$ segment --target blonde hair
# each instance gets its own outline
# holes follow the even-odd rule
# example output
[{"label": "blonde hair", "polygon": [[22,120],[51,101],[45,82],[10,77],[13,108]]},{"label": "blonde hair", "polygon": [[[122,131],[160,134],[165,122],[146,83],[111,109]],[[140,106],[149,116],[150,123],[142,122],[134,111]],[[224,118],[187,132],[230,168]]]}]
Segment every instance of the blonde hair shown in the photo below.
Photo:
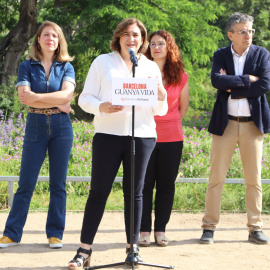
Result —
[{"label": "blonde hair", "polygon": [[118,51],[119,53],[121,49],[120,44],[120,38],[123,34],[128,26],[134,24],[136,24],[140,30],[143,41],[143,43],[140,48],[139,47],[138,53],[144,53],[144,52],[147,48],[148,44],[147,37],[147,31],[143,23],[139,20],[133,17],[131,17],[121,21],[117,26],[117,27],[113,34],[113,37],[110,43],[110,48],[114,51]]},{"label": "blonde hair", "polygon": [[37,32],[33,42],[31,48],[29,55],[29,57],[36,61],[41,60],[42,60],[43,56],[38,42],[38,38],[42,35],[41,34],[45,27],[49,26],[52,27],[58,36],[58,47],[55,51],[55,54],[54,59],[59,62],[65,62],[72,61],[74,57],[71,57],[68,53],[67,43],[62,30],[60,26],[59,27],[56,23],[49,21],[45,21],[45,22],[41,24]]}]

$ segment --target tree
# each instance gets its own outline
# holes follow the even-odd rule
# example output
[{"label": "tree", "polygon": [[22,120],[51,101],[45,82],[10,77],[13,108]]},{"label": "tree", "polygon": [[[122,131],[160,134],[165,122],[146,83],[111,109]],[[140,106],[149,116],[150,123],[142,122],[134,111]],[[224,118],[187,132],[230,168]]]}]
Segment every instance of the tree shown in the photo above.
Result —
[{"label": "tree", "polygon": [[6,32],[13,28],[17,22],[19,17],[18,14],[20,4],[18,0],[0,0],[0,38],[5,35],[6,35]]},{"label": "tree", "polygon": [[[164,29],[172,33],[182,52],[188,72],[192,79],[192,91],[201,91],[199,96],[197,92],[192,96],[207,99],[204,94],[202,75],[208,80],[206,67],[210,60],[213,53],[217,48],[219,42],[223,37],[220,29],[213,23],[225,9],[217,4],[215,0],[104,0],[100,1],[94,0],[82,0],[78,1],[64,0],[21,0],[20,5],[20,17],[18,23],[0,42],[0,56],[1,62],[0,73],[0,83],[6,83],[7,75],[15,75],[20,61],[24,53],[27,49],[29,40],[36,31],[38,23],[45,20],[52,20],[61,26],[68,42],[70,54],[76,57],[72,63],[75,69],[77,85],[76,89],[77,95],[81,92],[86,75],[92,61],[99,53],[108,53],[110,49],[110,42],[113,32],[120,21],[131,16],[135,17],[142,21],[149,32]],[[4,2],[13,9],[5,9],[9,14],[16,15],[15,9],[18,5],[18,1],[12,0],[0,0],[0,3]],[[11,15],[7,15],[10,19],[9,24],[5,24],[4,30],[8,30],[13,23]],[[39,14],[37,21],[37,9]],[[0,21],[4,17],[0,15]],[[196,103],[202,105],[201,101]]]},{"label": "tree", "polygon": [[[1,40],[0,45],[0,84],[4,83],[5,85],[8,81],[8,76],[15,75],[22,56],[25,52],[28,47],[28,42],[31,37],[36,33],[38,25],[37,20],[38,14],[36,8],[37,0],[21,0],[20,7],[20,15],[19,20],[13,29]],[[8,1],[6,1],[8,9]],[[4,14],[1,14],[2,19]]]},{"label": "tree", "polygon": [[196,1],[184,0],[107,0],[100,1],[92,0],[82,0],[75,3],[67,0],[58,0],[57,4],[61,4],[61,8],[57,10],[54,5],[54,10],[47,15],[55,21],[60,19],[62,23],[66,18],[70,19],[68,25],[73,27],[72,43],[70,44],[70,48],[75,48],[76,51],[83,52],[90,48],[98,49],[102,53],[107,53],[109,50],[109,42],[112,38],[112,34],[117,25],[122,19],[133,16],[141,20],[146,26],[149,32],[159,29],[164,29],[169,31],[173,34],[182,50],[193,61],[204,65],[210,60],[210,56],[217,47],[218,41],[223,38],[220,29],[212,24],[225,9],[218,6],[215,0],[204,0],[200,3]]},{"label": "tree", "polygon": [[[85,0],[74,2],[60,0],[65,16],[70,21],[69,25],[73,25],[69,48],[75,57],[73,64],[76,70],[77,92],[79,95],[89,67],[94,57],[100,53],[106,53],[110,51],[110,42],[113,32],[117,25],[122,19],[133,16],[141,20],[145,25],[149,33],[161,29],[165,29],[172,33],[182,52],[188,72],[191,77],[192,90],[197,101],[192,104],[195,108],[210,102],[200,102],[201,97],[207,101],[207,96],[205,91],[203,85],[208,78],[207,70],[202,70],[210,61],[214,51],[218,48],[218,43],[223,37],[219,28],[212,24],[225,9],[217,4],[215,0],[202,0],[201,2],[186,0],[107,0],[100,1],[92,0]],[[49,13],[51,20],[62,20],[63,16],[62,11],[54,7],[54,11]],[[202,93],[196,93],[197,90]]]},{"label": "tree", "polygon": [[[270,16],[269,18],[270,10],[270,0],[238,0],[237,3],[229,0],[217,0],[218,3],[225,8],[225,12],[219,16],[215,23],[215,25],[219,27],[222,31],[225,37],[227,36],[226,24],[229,17],[231,15],[235,12],[239,12],[248,14],[254,17],[254,27],[256,31],[253,39],[253,43],[260,46],[264,47],[270,51]],[[221,47],[226,46],[229,44],[228,38],[225,38],[220,44]],[[237,9],[235,8],[237,5]]]}]

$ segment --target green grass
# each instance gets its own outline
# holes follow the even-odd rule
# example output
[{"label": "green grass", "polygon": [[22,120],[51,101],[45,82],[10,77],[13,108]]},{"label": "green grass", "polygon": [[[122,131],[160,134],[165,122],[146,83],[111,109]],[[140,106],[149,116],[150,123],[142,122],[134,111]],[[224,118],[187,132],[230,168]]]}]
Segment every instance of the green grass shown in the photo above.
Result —
[{"label": "green grass", "polygon": [[[195,117],[188,117],[185,121],[184,133],[185,135],[184,146],[181,163],[179,169],[179,176],[185,178],[208,178],[210,167],[211,137],[207,131],[207,125],[209,121],[209,114],[202,114]],[[93,136],[93,125],[88,123],[73,121],[74,139],[74,143],[71,154],[68,171],[68,176],[91,176],[91,158],[92,160],[91,144]],[[9,139],[0,139],[0,176],[19,175],[23,135],[21,128],[16,129],[14,124],[14,131]],[[205,196],[207,184],[177,183],[173,210],[192,212],[204,211]],[[223,192],[222,205],[222,211],[228,211],[241,212],[245,211],[245,185],[237,184],[225,184]],[[84,210],[85,203],[87,199],[90,187],[90,183],[84,182],[68,182],[66,190],[67,192],[67,210]],[[46,211],[48,207],[49,201],[48,182],[39,182],[36,187],[29,210],[35,210]],[[114,183],[113,188],[108,200],[106,207],[107,210],[122,210],[124,205],[123,200],[122,183]],[[264,135],[264,144],[262,166],[262,179],[270,179],[269,160],[270,162],[270,139],[268,135]],[[243,178],[243,174],[239,151],[239,149],[236,149],[230,168],[226,178]],[[7,209],[8,195],[7,197],[8,187],[7,182],[0,182],[0,209]],[[270,208],[270,185],[263,185],[263,209],[265,214]],[[48,175],[48,158],[46,158],[39,175]],[[123,172],[121,167],[117,175],[118,177],[122,176]],[[18,184],[14,183],[14,192],[17,188]]]},{"label": "green grass", "polygon": [[[204,212],[205,197],[207,184],[195,183],[176,183],[175,197],[173,207],[173,209],[181,212]],[[246,212],[245,201],[245,185],[241,184],[224,184],[221,210],[227,212],[227,211],[236,212]],[[87,200],[89,189],[80,195],[79,196],[75,190],[81,190],[81,183],[74,183],[73,185],[74,191],[67,193],[67,210],[79,211],[83,211]],[[107,201],[106,210],[123,210],[124,206],[122,187],[122,183],[114,183],[111,193]],[[47,211],[49,203],[49,195],[48,191],[40,192],[39,188],[36,188],[30,206],[30,210]],[[268,214],[270,213],[270,185],[263,185],[263,213]],[[38,186],[42,186],[43,183],[39,183]],[[153,210],[154,208],[154,201],[153,203]]]}]

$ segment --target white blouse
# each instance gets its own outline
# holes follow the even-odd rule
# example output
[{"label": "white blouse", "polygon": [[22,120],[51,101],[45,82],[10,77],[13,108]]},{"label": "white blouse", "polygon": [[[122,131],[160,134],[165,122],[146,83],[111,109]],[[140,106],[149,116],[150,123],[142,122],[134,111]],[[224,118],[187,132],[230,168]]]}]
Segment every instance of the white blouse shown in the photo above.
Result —
[{"label": "white blouse", "polygon": [[[132,72],[131,74],[121,56],[118,52],[112,52],[112,53],[100,55],[93,62],[88,73],[83,90],[79,97],[79,106],[85,111],[89,113],[95,114],[94,123],[95,129],[95,133],[102,133],[123,136],[132,136],[132,112],[130,106],[125,107],[123,111],[109,114],[100,112],[99,107],[101,103],[111,101],[112,81],[113,78],[123,78],[132,77]],[[150,138],[156,137],[156,125],[154,119],[154,115],[165,115],[168,109],[167,100],[167,95],[164,101],[158,101],[157,106],[135,106],[134,137],[141,137]],[[156,63],[148,59],[143,55],[141,55],[138,61],[138,65],[135,69],[135,78],[157,78],[162,82],[160,70]]]}]

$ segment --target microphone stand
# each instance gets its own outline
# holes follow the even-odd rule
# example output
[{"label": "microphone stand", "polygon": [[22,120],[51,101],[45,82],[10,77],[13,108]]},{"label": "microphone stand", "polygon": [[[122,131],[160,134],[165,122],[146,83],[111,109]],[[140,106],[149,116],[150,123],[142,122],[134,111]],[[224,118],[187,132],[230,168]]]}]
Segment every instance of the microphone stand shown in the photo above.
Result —
[{"label": "microphone stand", "polygon": [[[133,237],[134,233],[134,196],[135,162],[135,143],[134,134],[135,112],[135,107],[136,106],[132,105],[132,129],[131,152],[131,190],[130,213],[130,252],[128,253],[125,261],[116,263],[98,266],[88,267],[83,268],[86,270],[88,270],[106,268],[123,265],[130,265],[132,270],[135,270],[135,265],[142,265],[161,268],[168,269],[174,269],[174,267],[172,266],[156,265],[157,264],[144,263],[140,258],[139,253],[134,251],[134,247],[133,245],[134,241]],[[133,64],[132,69],[133,79],[135,76],[135,68],[139,64],[135,61],[131,60]]]}]

